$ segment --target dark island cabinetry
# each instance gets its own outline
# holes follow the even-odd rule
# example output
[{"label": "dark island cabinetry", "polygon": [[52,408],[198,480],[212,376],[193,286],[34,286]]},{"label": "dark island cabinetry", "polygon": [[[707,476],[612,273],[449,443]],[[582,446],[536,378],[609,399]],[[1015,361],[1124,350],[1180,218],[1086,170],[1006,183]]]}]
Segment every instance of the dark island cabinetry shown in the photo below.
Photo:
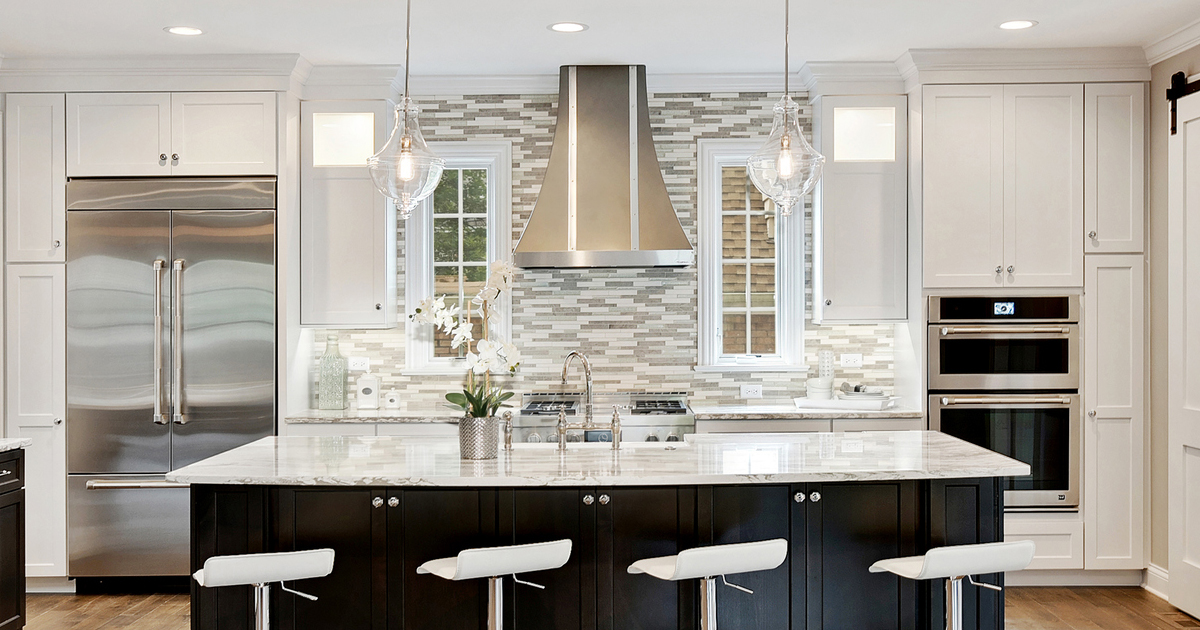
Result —
[{"label": "dark island cabinetry", "polygon": [[[729,577],[729,581],[755,590],[753,595],[729,588],[717,589],[721,630],[817,629],[930,630],[942,626],[942,588],[866,571],[877,559],[922,553],[931,546],[1001,540],[1001,508],[994,479],[944,481],[912,480],[832,483],[663,486],[496,488],[372,488],[241,486],[193,486],[193,564],[198,568],[209,555],[331,547],[338,553],[332,575],[288,586],[319,596],[315,603],[278,590],[272,592],[275,630],[417,630],[434,627],[452,630],[478,630],[486,626],[486,580],[452,582],[415,572],[420,563],[471,548],[568,538],[575,542],[570,562],[560,569],[520,577],[547,586],[542,590],[505,581],[505,627],[517,630],[650,630],[698,628],[699,585],[693,580],[674,583],[625,572],[635,559],[676,553],[692,546],[784,538],[791,544],[788,559],[777,570]],[[252,627],[247,598],[229,589],[193,589],[193,630],[243,630]],[[966,623],[972,630],[1003,630],[1002,598],[968,588]]]},{"label": "dark island cabinetry", "polygon": [[24,626],[26,619],[25,590],[25,521],[24,498],[24,450],[18,449],[0,453],[0,630],[15,630]]}]

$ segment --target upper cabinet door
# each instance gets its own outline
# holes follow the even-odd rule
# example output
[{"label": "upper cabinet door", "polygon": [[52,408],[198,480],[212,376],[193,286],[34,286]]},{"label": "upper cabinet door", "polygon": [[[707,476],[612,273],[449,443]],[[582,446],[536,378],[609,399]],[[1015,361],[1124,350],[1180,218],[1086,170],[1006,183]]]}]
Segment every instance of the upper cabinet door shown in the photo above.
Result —
[{"label": "upper cabinet door", "polygon": [[1078,287],[1083,285],[1083,254],[1080,236],[1083,226],[1083,86],[1078,84],[1004,85],[1004,273],[1006,285],[1018,287]]},{"label": "upper cabinet door", "polygon": [[907,312],[907,96],[823,96],[815,105],[814,135],[818,148],[827,158],[814,200],[813,321],[823,323],[905,320]]},{"label": "upper cabinet door", "polygon": [[1145,83],[1122,83],[1118,84],[1090,84],[1085,86],[1084,177],[1084,252],[1089,253],[1141,253],[1144,249],[1145,178]]},{"label": "upper cabinet door", "polygon": [[242,93],[175,93],[171,95],[171,122],[172,138],[170,155],[173,175],[276,175],[276,107],[274,93]]},{"label": "upper cabinet door", "polygon": [[998,269],[1003,266],[1004,250],[1003,212],[1004,208],[1004,90],[1003,86],[964,85],[960,86],[927,86],[923,88],[923,167],[923,200],[924,286],[941,288],[958,287],[989,288],[1003,285],[1003,277]]},{"label": "upper cabinet door", "polygon": [[8,94],[5,115],[5,184],[6,259],[10,262],[65,262],[64,248],[66,212],[65,189],[65,96],[61,94]]},{"label": "upper cabinet door", "polygon": [[71,177],[115,176],[153,176],[170,174],[171,132],[171,95],[167,93],[79,93],[67,95],[67,175]]}]

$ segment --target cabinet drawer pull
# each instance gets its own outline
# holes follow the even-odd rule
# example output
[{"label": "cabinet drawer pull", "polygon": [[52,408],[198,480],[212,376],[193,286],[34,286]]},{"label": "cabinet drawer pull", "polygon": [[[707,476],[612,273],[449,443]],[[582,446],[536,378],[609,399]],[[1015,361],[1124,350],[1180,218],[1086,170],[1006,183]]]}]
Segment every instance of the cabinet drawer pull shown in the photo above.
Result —
[{"label": "cabinet drawer pull", "polygon": [[599,498],[599,501],[601,505],[606,505],[611,501],[610,497],[606,494],[602,494]]},{"label": "cabinet drawer pull", "polygon": [[818,492],[812,492],[810,496],[810,500],[815,503],[815,502],[819,502],[821,499],[821,494]]},{"label": "cabinet drawer pull", "polygon": [[372,507],[377,508],[382,507],[384,503],[384,499],[381,497],[375,497],[372,501]]},{"label": "cabinet drawer pull", "polygon": [[594,496],[590,494],[583,496],[583,503],[586,505],[592,505],[595,500]]},{"label": "cabinet drawer pull", "polygon": [[796,503],[803,503],[806,499],[806,495],[802,492],[796,492],[793,498]]},{"label": "cabinet drawer pull", "polygon": [[0,477],[2,477],[7,476],[12,474],[12,471],[6,470],[0,470]]}]

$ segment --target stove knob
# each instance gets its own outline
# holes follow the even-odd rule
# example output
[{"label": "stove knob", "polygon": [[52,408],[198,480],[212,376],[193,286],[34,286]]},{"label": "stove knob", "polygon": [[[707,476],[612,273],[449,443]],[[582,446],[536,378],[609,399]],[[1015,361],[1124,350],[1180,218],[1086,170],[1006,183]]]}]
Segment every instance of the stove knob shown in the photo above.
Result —
[{"label": "stove knob", "polygon": [[645,438],[645,442],[659,442],[659,440],[658,436],[654,434],[650,434]]},{"label": "stove knob", "polygon": [[671,433],[666,440],[668,442],[678,442],[682,440],[679,435],[675,433]]},{"label": "stove knob", "polygon": [[541,436],[535,432],[531,432],[525,441],[528,443],[538,443],[542,442]]}]

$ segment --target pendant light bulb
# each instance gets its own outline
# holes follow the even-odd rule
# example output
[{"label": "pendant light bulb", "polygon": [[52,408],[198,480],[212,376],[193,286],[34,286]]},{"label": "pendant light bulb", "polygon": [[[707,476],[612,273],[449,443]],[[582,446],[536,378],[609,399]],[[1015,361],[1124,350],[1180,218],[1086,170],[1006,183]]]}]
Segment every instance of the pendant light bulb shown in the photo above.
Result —
[{"label": "pendant light bulb", "polygon": [[421,132],[418,122],[419,110],[408,96],[410,26],[411,22],[411,0],[408,0],[406,20],[404,99],[396,107],[392,132],[383,148],[367,161],[368,169],[376,188],[385,196],[395,201],[399,219],[407,219],[420,203],[434,192],[440,180],[446,162],[430,150]]},{"label": "pendant light bulb", "polygon": [[789,217],[794,207],[802,204],[803,197],[811,191],[820,177],[825,158],[810,145],[803,133],[799,116],[800,108],[791,98],[789,92],[789,67],[788,24],[790,16],[790,0],[785,0],[785,51],[784,96],[774,105],[774,118],[771,132],[763,146],[747,160],[747,169],[749,177],[759,191],[774,202],[778,209],[778,216]]}]

